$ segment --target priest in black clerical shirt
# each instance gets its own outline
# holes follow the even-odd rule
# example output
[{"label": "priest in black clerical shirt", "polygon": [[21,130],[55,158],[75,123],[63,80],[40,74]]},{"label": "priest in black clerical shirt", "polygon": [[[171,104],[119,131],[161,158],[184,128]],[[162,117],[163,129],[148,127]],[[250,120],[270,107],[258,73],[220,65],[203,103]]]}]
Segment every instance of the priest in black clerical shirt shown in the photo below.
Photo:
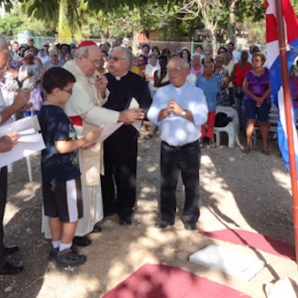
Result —
[{"label": "priest in black clerical shirt", "polygon": [[120,225],[127,225],[131,224],[131,218],[136,200],[136,180],[137,158],[137,142],[142,119],[146,113],[150,106],[152,101],[148,87],[145,81],[139,76],[129,71],[133,60],[133,55],[128,49],[121,47],[115,47],[109,58],[109,64],[108,66],[110,73],[106,74],[108,81],[107,89],[111,92],[104,107],[116,111],[122,111],[129,108],[141,108],[144,114],[140,118],[140,122],[132,124],[126,123],[104,141],[104,169],[105,175],[101,177],[102,191],[104,211],[104,216],[108,216],[115,213],[119,215]]}]

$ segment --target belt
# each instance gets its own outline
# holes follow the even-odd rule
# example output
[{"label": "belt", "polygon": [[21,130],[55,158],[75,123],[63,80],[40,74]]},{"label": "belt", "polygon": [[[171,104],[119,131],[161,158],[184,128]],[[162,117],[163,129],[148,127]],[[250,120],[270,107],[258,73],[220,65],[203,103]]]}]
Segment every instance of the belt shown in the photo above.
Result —
[{"label": "belt", "polygon": [[194,146],[197,145],[198,141],[197,139],[196,141],[189,143],[186,144],[181,146],[173,146],[168,144],[167,142],[163,141],[161,142],[166,145],[167,145],[167,146],[172,148],[176,150],[181,150],[190,146]]}]

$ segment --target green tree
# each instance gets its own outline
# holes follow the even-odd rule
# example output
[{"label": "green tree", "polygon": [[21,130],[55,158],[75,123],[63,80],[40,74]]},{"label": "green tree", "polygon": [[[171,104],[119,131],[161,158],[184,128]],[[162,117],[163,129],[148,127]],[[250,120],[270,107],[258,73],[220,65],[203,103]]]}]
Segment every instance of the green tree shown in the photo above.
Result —
[{"label": "green tree", "polygon": [[15,36],[19,33],[25,30],[31,30],[35,32],[36,34],[40,35],[47,36],[52,34],[51,28],[43,21],[41,20],[37,20],[33,18],[28,19],[26,15],[21,13],[16,9],[14,9],[14,12],[9,14],[5,15],[5,17],[0,19],[0,32],[1,34],[5,34],[9,36]]},{"label": "green tree", "polygon": [[72,36],[79,40],[80,40],[82,36],[81,31],[81,22],[83,19],[84,12],[87,10],[87,3],[83,0],[49,0],[45,1],[37,0],[20,0],[22,4],[21,9],[29,15],[27,16],[33,17],[39,20],[44,20],[48,22],[50,26],[55,26],[55,28],[57,24],[58,40],[60,42],[70,42]]}]

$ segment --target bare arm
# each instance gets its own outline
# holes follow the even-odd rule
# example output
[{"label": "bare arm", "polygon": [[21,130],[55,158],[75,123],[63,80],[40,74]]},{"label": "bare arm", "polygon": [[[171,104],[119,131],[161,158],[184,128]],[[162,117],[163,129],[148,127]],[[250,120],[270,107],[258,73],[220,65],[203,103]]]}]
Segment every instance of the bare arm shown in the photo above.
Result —
[{"label": "bare arm", "polygon": [[228,87],[229,83],[229,74],[227,69],[223,84],[221,84],[221,88],[222,90]]},{"label": "bare arm", "polygon": [[157,88],[165,86],[170,84],[169,80],[168,82],[161,83],[163,79],[166,75],[166,73],[160,75],[162,76],[158,77],[158,73],[157,69],[154,73],[154,87],[158,87]]},{"label": "bare arm", "polygon": [[234,90],[236,90],[235,81],[234,83],[236,68],[236,64],[235,64],[232,71],[230,78],[231,78],[231,81],[233,85]]},{"label": "bare arm", "polygon": [[147,82],[152,81],[154,80],[154,76],[152,76],[145,74],[145,79]]},{"label": "bare arm", "polygon": [[57,151],[61,154],[69,153],[78,149],[89,143],[91,143],[97,140],[99,137],[102,131],[102,129],[97,129],[99,130],[92,131],[88,133],[83,137],[81,139],[75,140],[64,140],[56,141],[55,144]]}]

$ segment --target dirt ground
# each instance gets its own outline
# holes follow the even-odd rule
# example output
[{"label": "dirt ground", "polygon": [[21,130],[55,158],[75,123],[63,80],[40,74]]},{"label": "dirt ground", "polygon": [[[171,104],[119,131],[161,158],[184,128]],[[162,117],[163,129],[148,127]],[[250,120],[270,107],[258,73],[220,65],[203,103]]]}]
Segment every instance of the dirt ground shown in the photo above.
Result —
[{"label": "dirt ground", "polygon": [[[5,217],[7,244],[18,243],[22,249],[10,258],[12,262],[22,261],[26,270],[15,276],[0,276],[0,297],[29,298],[67,298],[96,298],[101,297],[145,263],[159,263],[176,266],[243,292],[255,298],[265,298],[263,288],[266,283],[286,277],[297,278],[297,266],[295,262],[266,253],[220,241],[203,236],[194,231],[185,230],[180,218],[183,201],[183,188],[180,181],[177,191],[178,207],[175,225],[164,230],[155,229],[154,224],[159,217],[158,207],[159,187],[159,147],[160,141],[157,134],[153,139],[146,140],[143,134],[139,140],[137,204],[132,226],[119,226],[117,216],[109,217],[102,222],[103,233],[91,234],[92,245],[79,251],[87,255],[87,261],[83,266],[76,268],[57,268],[47,260],[51,245],[50,241],[45,240],[40,231],[41,219],[41,192],[39,162],[39,154],[32,156],[34,182],[28,182],[28,178],[25,159],[15,163],[13,173],[9,174],[9,194]],[[234,149],[227,148],[227,141],[223,136],[222,145],[215,150],[203,148],[200,176],[201,194],[201,215],[198,225],[199,229],[207,231],[222,229],[227,227],[239,228],[264,234],[283,241],[294,244],[291,194],[289,176],[279,155],[276,140],[270,139],[269,146],[271,156],[264,156],[261,152],[261,141],[259,140],[249,155],[242,154],[240,146]],[[211,243],[266,260],[266,267],[249,282],[244,281],[214,269],[188,262],[189,255]],[[244,143],[243,136],[240,142]]]}]

